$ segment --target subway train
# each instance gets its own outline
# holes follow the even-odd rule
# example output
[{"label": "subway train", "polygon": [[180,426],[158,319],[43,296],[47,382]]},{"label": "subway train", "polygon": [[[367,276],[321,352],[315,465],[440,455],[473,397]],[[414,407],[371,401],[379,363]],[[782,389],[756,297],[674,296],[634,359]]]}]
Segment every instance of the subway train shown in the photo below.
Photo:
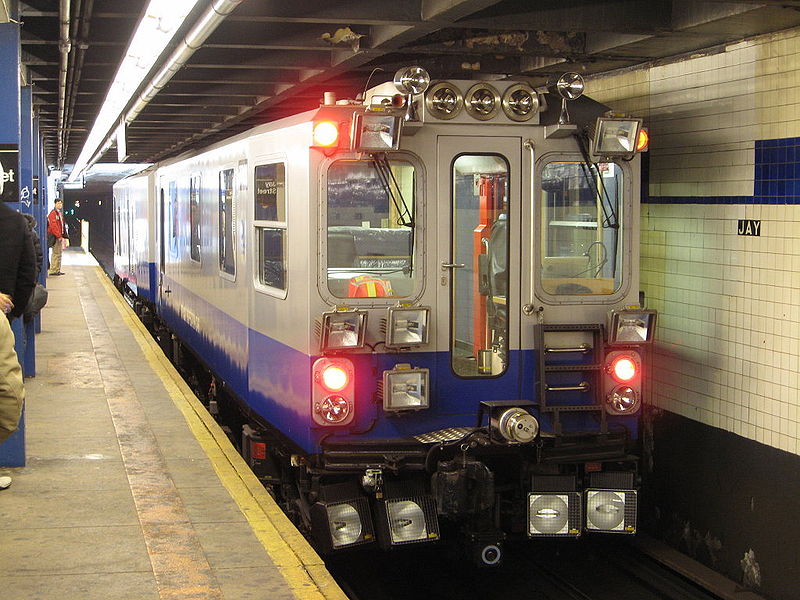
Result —
[{"label": "subway train", "polygon": [[257,475],[321,553],[335,553],[372,544],[385,550],[454,539],[481,566],[501,563],[505,540],[636,533],[641,454],[639,426],[646,387],[646,360],[657,320],[639,293],[640,160],[648,140],[642,119],[616,114],[583,95],[583,78],[570,72],[537,88],[524,81],[433,81],[421,67],[409,67],[353,100],[338,100],[328,92],[317,109],[263,125],[202,149],[160,162],[114,185],[115,282],[212,412],[239,415],[230,434]]}]

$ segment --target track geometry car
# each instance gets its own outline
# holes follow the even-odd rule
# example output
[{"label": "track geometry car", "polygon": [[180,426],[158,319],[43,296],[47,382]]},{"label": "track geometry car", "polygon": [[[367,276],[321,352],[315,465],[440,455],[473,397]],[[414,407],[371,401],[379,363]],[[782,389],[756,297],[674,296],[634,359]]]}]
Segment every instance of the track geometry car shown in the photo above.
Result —
[{"label": "track geometry car", "polygon": [[525,82],[431,81],[424,69],[411,66],[357,100],[337,100],[328,93],[318,109],[260,126],[212,146],[159,163],[114,185],[115,280],[214,413],[233,405],[243,414],[242,453],[302,530],[326,553],[376,543],[388,549],[463,535],[478,564],[498,564],[507,537],[574,537],[593,532],[635,533],[637,525],[638,424],[643,398],[644,345],[652,340],[656,314],[641,307],[638,259],[641,119],[610,115],[607,108],[583,96],[583,79],[573,73],[536,90]]}]

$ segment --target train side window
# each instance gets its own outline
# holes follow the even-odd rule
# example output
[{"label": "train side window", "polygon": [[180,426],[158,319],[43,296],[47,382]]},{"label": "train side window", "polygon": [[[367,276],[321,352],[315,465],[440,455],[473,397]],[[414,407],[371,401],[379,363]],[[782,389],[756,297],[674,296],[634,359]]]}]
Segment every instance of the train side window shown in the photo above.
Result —
[{"label": "train side window", "polygon": [[194,175],[190,177],[189,196],[189,208],[190,234],[189,238],[190,248],[190,256],[193,261],[200,262],[201,258],[200,248],[201,246],[201,232],[200,228],[201,224],[200,213],[200,175]]},{"label": "train side window", "polygon": [[255,185],[254,204],[254,220],[255,236],[258,244],[257,277],[258,284],[279,290],[286,290],[286,255],[287,241],[285,164],[281,162],[257,165],[254,172]]},{"label": "train side window", "polygon": [[622,168],[614,163],[587,164],[580,161],[551,161],[544,166],[541,173],[540,205],[541,209],[540,283],[546,293],[558,296],[612,295],[622,286],[622,245],[623,241],[622,218],[624,181]]},{"label": "train side window", "polygon": [[414,293],[417,273],[414,262],[414,226],[417,177],[414,165],[407,161],[377,157],[369,160],[339,160],[331,164],[327,172],[327,210],[326,259],[328,291],[335,297],[408,297]]},{"label": "train side window", "polygon": [[219,268],[222,273],[234,277],[236,272],[234,221],[235,217],[234,198],[234,168],[224,170],[219,172],[219,238],[218,242]]},{"label": "train side window", "polygon": [[177,183],[174,181],[170,181],[168,185],[170,220],[170,224],[169,228],[170,234],[170,251],[173,256],[177,256],[178,250],[179,223],[178,214],[178,194]]}]

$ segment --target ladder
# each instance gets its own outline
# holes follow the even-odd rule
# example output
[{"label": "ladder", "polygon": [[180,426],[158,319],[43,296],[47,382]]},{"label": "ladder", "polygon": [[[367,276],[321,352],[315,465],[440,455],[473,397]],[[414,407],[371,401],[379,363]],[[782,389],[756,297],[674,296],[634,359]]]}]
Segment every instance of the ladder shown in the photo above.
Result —
[{"label": "ladder", "polygon": [[[600,412],[600,433],[608,434],[607,417],[602,404],[602,392],[603,348],[604,331],[601,324],[541,324],[535,325],[538,356],[538,395],[540,411],[553,414],[553,424],[555,436],[562,436],[561,412]],[[547,345],[547,342],[558,338],[560,334],[571,334],[576,332],[590,332],[592,340],[591,344],[571,345]],[[591,394],[592,402],[583,404],[568,404],[554,402],[555,396],[568,392],[579,392]],[[581,384],[568,386],[552,383],[548,378],[552,379],[553,374],[566,372],[583,373]],[[589,358],[576,362],[564,362],[558,358],[573,357],[579,354]]]}]

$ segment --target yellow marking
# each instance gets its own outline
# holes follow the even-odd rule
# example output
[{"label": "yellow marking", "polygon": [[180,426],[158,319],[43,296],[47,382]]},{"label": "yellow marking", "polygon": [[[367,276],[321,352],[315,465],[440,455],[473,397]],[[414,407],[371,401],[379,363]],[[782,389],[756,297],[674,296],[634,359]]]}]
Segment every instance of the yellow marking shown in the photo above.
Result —
[{"label": "yellow marking", "polygon": [[132,332],[150,365],[158,376],[178,409],[182,412],[190,429],[209,458],[219,478],[249,523],[254,533],[288,584],[296,598],[300,600],[348,600],[346,596],[328,572],[323,561],[284,514],[232,445],[227,437],[177,372],[143,325],[110,282],[100,267],[95,267],[97,275],[123,320]]}]

